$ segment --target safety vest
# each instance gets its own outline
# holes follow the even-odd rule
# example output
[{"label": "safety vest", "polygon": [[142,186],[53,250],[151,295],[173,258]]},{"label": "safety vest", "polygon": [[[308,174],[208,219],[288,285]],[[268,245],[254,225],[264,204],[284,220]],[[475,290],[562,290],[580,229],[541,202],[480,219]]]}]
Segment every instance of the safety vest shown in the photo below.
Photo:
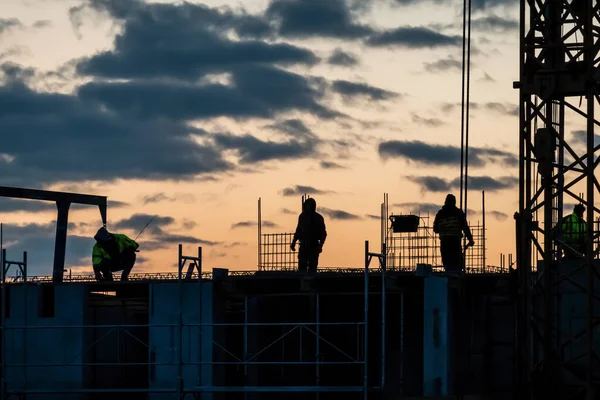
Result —
[{"label": "safety vest", "polygon": [[566,243],[577,244],[584,243],[587,231],[587,225],[584,220],[579,218],[578,215],[573,213],[569,215],[564,218],[561,227],[563,238]]},{"label": "safety vest", "polygon": [[438,222],[438,231],[440,238],[447,237],[462,237],[461,215],[457,212],[439,217]]},{"label": "safety vest", "polygon": [[[139,248],[138,243],[133,240],[129,238],[126,235],[113,233],[111,235],[115,237],[119,250],[119,255],[123,254],[127,249],[136,250]],[[93,246],[92,257],[93,265],[98,265],[105,261],[111,260],[110,254],[101,247],[97,243]]]}]

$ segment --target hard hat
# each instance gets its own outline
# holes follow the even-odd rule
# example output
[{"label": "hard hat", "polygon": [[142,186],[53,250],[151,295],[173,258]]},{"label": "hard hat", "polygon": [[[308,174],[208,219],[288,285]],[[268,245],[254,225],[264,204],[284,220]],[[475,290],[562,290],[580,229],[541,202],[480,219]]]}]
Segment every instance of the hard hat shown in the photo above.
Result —
[{"label": "hard hat", "polygon": [[106,242],[111,241],[112,237],[105,227],[103,227],[99,229],[94,237],[95,240],[99,242]]}]

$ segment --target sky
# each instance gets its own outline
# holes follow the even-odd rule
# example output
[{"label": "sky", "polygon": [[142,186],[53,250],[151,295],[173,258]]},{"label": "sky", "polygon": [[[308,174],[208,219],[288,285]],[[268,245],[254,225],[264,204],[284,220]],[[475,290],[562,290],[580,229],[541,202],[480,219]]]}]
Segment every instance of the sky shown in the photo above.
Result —
[{"label": "sky", "polygon": [[[154,219],[139,239],[141,253],[135,271],[176,271],[177,245],[182,242],[186,254],[195,254],[197,246],[203,246],[205,271],[215,267],[249,271],[257,268],[257,199],[262,198],[263,233],[294,232],[302,194],[310,194],[317,202],[317,210],[324,215],[329,236],[319,264],[325,267],[361,267],[365,240],[379,245],[380,231],[379,212],[384,193],[389,193],[391,213],[436,213],[448,192],[458,194],[460,166],[460,123],[462,34],[462,0],[275,0],[160,2],[125,0],[3,0],[0,9],[0,185],[104,195],[109,198],[108,229],[135,237],[153,215]],[[518,0],[473,0],[469,192],[469,221],[481,222],[481,191],[486,190],[486,211],[488,264],[497,265],[500,253],[514,253],[514,213],[518,207],[518,93],[511,85],[518,77]],[[4,244],[11,260],[28,251],[30,275],[51,275],[56,209],[52,203],[0,199],[0,220],[4,225]],[[102,221],[95,207],[73,205],[71,209],[66,267],[90,273],[92,238]]]}]

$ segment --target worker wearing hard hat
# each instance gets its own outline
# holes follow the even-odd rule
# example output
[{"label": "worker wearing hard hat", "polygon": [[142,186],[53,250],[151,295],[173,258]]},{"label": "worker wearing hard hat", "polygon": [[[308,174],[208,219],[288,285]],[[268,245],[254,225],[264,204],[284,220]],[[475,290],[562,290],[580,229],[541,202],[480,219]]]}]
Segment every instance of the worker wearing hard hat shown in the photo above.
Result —
[{"label": "worker wearing hard hat", "polygon": [[564,255],[564,259],[575,259],[584,256],[585,252],[587,237],[587,224],[583,217],[585,210],[585,206],[582,204],[575,205],[572,213],[563,218],[560,228],[561,228],[561,235],[563,243]]},{"label": "worker wearing hard hat", "polygon": [[443,207],[436,215],[433,226],[434,232],[440,235],[440,251],[443,265],[446,272],[458,272],[464,270],[462,246],[461,242],[464,234],[469,241],[467,247],[474,245],[473,237],[467,222],[466,217],[463,211],[456,207],[456,199],[454,195],[448,193]]},{"label": "worker wearing hard hat", "polygon": [[93,247],[92,255],[93,267],[96,280],[101,281],[113,281],[112,273],[118,271],[123,271],[121,275],[121,281],[127,281],[129,274],[133,267],[136,261],[136,252],[139,247],[138,243],[123,234],[110,233],[103,227],[98,230],[94,238],[97,242]]}]

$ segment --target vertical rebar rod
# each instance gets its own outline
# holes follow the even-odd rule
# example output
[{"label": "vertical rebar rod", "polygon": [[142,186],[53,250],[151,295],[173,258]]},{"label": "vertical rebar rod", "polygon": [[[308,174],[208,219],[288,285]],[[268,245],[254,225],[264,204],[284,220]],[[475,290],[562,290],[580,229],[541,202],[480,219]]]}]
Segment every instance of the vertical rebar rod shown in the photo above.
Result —
[{"label": "vertical rebar rod", "polygon": [[466,72],[466,84],[465,117],[465,133],[464,156],[465,167],[464,168],[464,211],[465,215],[468,215],[468,178],[469,156],[469,128],[470,106],[470,71],[471,49],[471,18],[472,4],[471,0],[466,0],[468,3],[467,26],[467,49]]},{"label": "vertical rebar rod", "polygon": [[404,390],[404,330],[404,290],[400,294],[400,349],[399,372],[401,382],[400,398],[403,398]]},{"label": "vertical rebar rod", "polygon": [[369,308],[369,260],[370,262],[369,253],[369,242],[365,240],[365,254],[364,277],[364,333],[363,338],[364,342],[363,357],[364,355],[363,364],[364,374],[363,378],[363,382],[364,400],[368,400],[368,330]]},{"label": "vertical rebar rod", "polygon": [[482,193],[482,270],[484,274],[486,271],[486,225],[485,202],[485,190],[483,190]]},{"label": "vertical rebar rod", "polygon": [[459,183],[460,187],[459,198],[459,208],[462,209],[463,205],[463,194],[464,172],[464,126],[465,114],[464,110],[465,104],[465,98],[466,56],[466,16],[467,0],[463,0],[463,21],[462,44],[462,75],[461,98],[461,131],[460,154],[460,176]]}]

